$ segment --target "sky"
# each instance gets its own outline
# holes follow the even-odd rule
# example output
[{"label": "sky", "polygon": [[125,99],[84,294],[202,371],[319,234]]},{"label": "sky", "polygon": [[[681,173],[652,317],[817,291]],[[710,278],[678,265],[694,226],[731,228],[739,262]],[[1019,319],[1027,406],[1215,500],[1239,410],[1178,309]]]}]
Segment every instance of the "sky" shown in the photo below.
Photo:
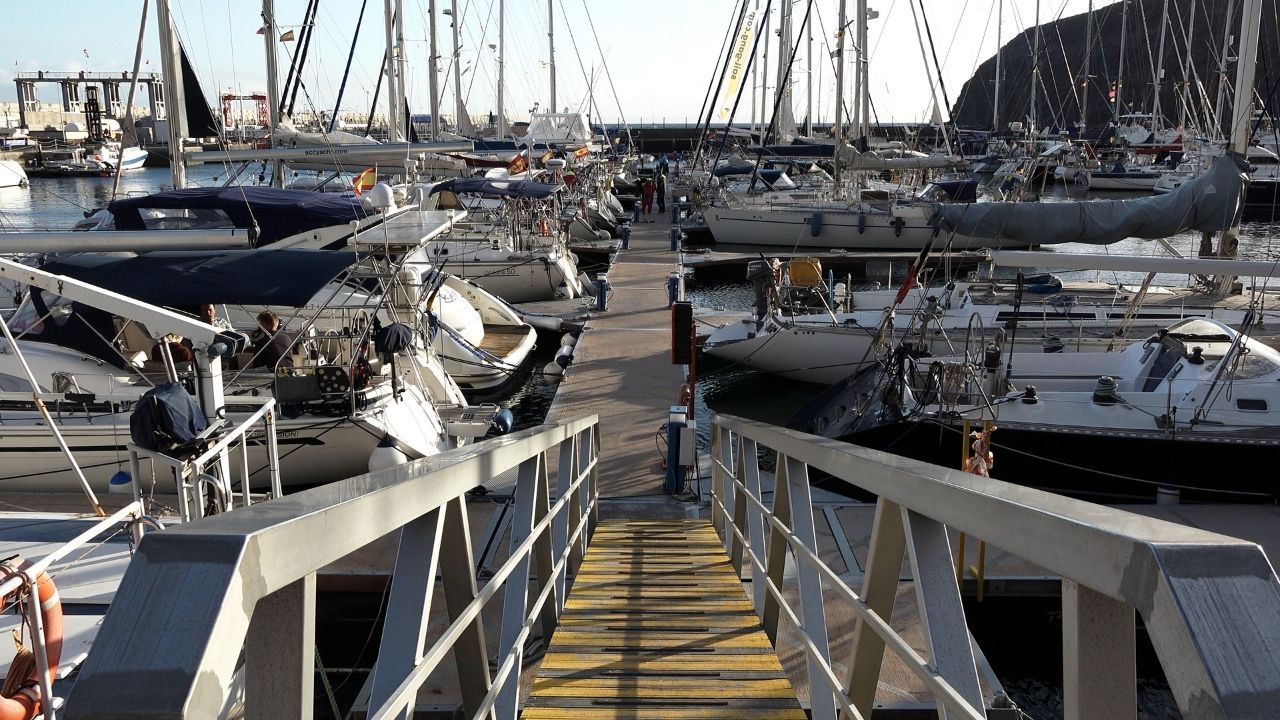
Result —
[{"label": "sky", "polygon": [[[574,111],[587,109],[588,87],[594,88],[595,119],[640,123],[696,121],[738,0],[554,0],[558,105]],[[131,68],[143,0],[60,0],[58,32],[17,32],[11,24],[3,44],[12,71],[119,71]],[[266,90],[261,0],[172,0],[174,21],[207,94]],[[361,0],[322,0],[297,104],[304,110],[332,110],[356,26],[361,29],[341,110],[363,113],[373,95],[385,45],[382,0],[368,0],[363,23],[359,23]],[[880,122],[927,120],[933,103],[909,0],[869,0],[878,15],[869,25],[871,97]],[[504,103],[509,120],[524,120],[536,103],[544,111],[549,101],[547,0],[506,0]],[[922,0],[944,74],[942,79],[952,100],[978,64],[996,52],[997,0]],[[459,0],[463,97],[472,116],[496,110],[498,0]],[[814,117],[824,121],[833,117],[835,83],[832,62],[839,0],[812,0]],[[414,113],[429,111],[429,0],[404,0],[408,93]],[[454,98],[450,17],[441,13],[452,1],[435,0],[444,115],[452,114]],[[1003,0],[1002,36],[1005,42],[1034,23],[1037,0]],[[808,64],[803,41],[792,74],[796,118],[803,118],[807,108]],[[1041,23],[1086,11],[1089,0],[1040,0]],[[274,0],[279,32],[299,28],[307,0]],[[143,47],[144,71],[160,71],[154,0]],[[298,43],[280,43],[282,78]],[[773,32],[768,62],[771,87],[779,53]],[[794,26],[798,27],[810,0],[793,0]],[[17,98],[13,82],[0,83],[0,103]],[[58,101],[56,85],[44,85],[39,92],[42,103]],[[750,103],[744,98],[735,120],[751,121]],[[773,15],[785,0],[773,0]],[[1094,0],[1095,9],[1113,0]],[[749,0],[763,9],[765,0]],[[857,3],[847,0],[850,14]]]}]

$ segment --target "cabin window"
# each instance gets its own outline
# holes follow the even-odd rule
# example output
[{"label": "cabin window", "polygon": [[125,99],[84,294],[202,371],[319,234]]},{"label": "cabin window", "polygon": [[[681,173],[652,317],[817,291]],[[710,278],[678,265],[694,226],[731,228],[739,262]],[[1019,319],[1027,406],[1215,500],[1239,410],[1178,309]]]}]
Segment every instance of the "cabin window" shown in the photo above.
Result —
[{"label": "cabin window", "polygon": [[167,209],[146,208],[139,211],[145,227],[149,230],[182,230],[235,228],[235,222],[222,209],[191,209],[187,208]]},{"label": "cabin window", "polygon": [[1234,374],[1235,379],[1256,379],[1268,376],[1276,372],[1280,368],[1274,360],[1258,352],[1249,352],[1244,355]]},{"label": "cabin window", "polygon": [[1238,410],[1249,411],[1265,411],[1269,408],[1266,400],[1246,398],[1237,398],[1236,402]]},{"label": "cabin window", "polygon": [[[0,392],[30,392],[31,386],[28,380],[4,373],[0,373]],[[46,388],[40,387],[41,392],[47,392]]]},{"label": "cabin window", "polygon": [[1181,353],[1173,350],[1168,346],[1162,344],[1159,354],[1152,364],[1143,387],[1143,392],[1152,392],[1169,373],[1170,371],[1182,357]]}]

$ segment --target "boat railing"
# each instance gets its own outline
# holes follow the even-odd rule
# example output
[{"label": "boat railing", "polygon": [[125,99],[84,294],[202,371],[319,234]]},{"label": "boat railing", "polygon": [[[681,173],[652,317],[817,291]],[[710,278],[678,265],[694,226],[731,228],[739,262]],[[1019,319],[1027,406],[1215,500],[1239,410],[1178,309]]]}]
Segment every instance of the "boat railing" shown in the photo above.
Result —
[{"label": "boat railing", "polygon": [[[712,517],[738,572],[748,575],[756,611],[775,644],[783,617],[800,632],[814,719],[870,717],[886,646],[914,674],[949,717],[985,719],[984,702],[957,578],[964,566],[952,554],[952,533],[986,542],[1062,577],[1064,711],[1067,718],[1133,716],[1137,693],[1135,612],[1139,613],[1176,701],[1184,717],[1249,718],[1267,716],[1280,687],[1280,623],[1262,618],[1280,618],[1280,582],[1261,548],[1253,543],[930,464],[717,413],[711,420]],[[820,558],[810,491],[811,471],[878,498],[861,586],[854,589]],[[892,615],[905,555],[908,561],[924,636],[924,654],[894,628]],[[847,603],[857,618],[849,655],[833,656],[826,616],[828,598]],[[760,459],[777,453],[773,483],[768,482]]]},{"label": "boat railing", "polygon": [[[370,685],[368,718],[411,717],[420,686],[451,656],[456,664],[466,717],[516,717],[526,641],[538,634],[548,641],[564,606],[567,578],[575,574],[598,518],[599,419],[593,416],[530,429],[171,528],[144,537],[66,703],[65,718],[210,718],[220,716],[238,676],[243,678],[244,706],[252,717],[311,717],[314,700],[316,572],[394,532],[400,538],[387,593],[384,629]],[[514,470],[510,552],[506,561],[481,586],[474,561],[466,493]],[[496,666],[490,670],[485,613],[500,612]],[[447,613],[447,629],[431,621]]]},{"label": "boat railing", "polygon": [[[85,530],[44,557],[18,569],[0,584],[0,598],[8,598],[12,594],[25,591],[26,596],[33,599],[39,597],[38,579],[57,563],[84,547],[110,529],[122,523],[130,524],[136,541],[141,536],[138,521],[144,517],[143,505],[139,500],[134,500],[109,516],[100,519]],[[36,664],[41,698],[55,698],[51,680],[57,673],[57,667],[50,672],[48,655],[43,624],[43,609],[40,602],[30,601],[24,604],[25,620],[29,627],[33,654]],[[42,710],[39,716],[49,720],[55,720],[59,705],[56,701],[40,703]]]},{"label": "boat railing", "polygon": [[265,444],[267,455],[265,469],[268,475],[271,498],[283,496],[276,428],[275,399],[270,397],[242,397],[236,400],[237,404],[260,404],[259,408],[229,430],[218,433],[200,453],[192,457],[175,457],[131,443],[127,445],[130,463],[131,487],[135,500],[140,502],[144,493],[143,459],[149,460],[152,473],[151,486],[156,485],[155,470],[157,465],[171,467],[175,475],[179,514],[184,523],[204,516],[208,501],[213,500],[220,511],[234,510],[235,502],[230,467],[230,454],[233,449],[238,450],[242,505],[247,507],[253,504],[250,482],[249,454],[251,446]]}]

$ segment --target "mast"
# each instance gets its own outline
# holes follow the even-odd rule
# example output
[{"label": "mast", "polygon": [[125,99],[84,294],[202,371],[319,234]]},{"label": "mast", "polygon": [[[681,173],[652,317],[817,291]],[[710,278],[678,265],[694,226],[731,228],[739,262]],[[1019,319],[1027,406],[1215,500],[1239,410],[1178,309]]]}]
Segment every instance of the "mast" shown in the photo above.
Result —
[{"label": "mast", "polygon": [[1168,15],[1169,5],[1169,0],[1164,0],[1161,18],[1161,24],[1157,55],[1157,65],[1155,73],[1155,89],[1152,116],[1152,132],[1156,131],[1162,126],[1161,97],[1161,89],[1164,73],[1164,60],[1166,33],[1169,19]]},{"label": "mast", "polygon": [[[147,26],[149,0],[143,0],[139,31],[135,51],[130,84],[124,111],[124,117],[122,143],[122,154],[125,147],[139,145],[133,118],[133,105],[135,100]],[[122,169],[118,163],[114,174],[113,185],[111,197],[113,201],[118,193],[122,173]]]},{"label": "mast", "polygon": [[[762,33],[766,39],[762,44],[762,70],[760,75],[762,83],[760,91],[761,112],[759,140],[762,146],[766,141],[764,135],[768,126],[768,113],[769,105],[768,100],[770,96],[768,89],[768,47],[767,36],[771,22],[771,13],[766,13]],[[785,0],[782,4],[786,5]]]},{"label": "mast", "polygon": [[1039,77],[1038,66],[1041,35],[1040,7],[1041,3],[1037,0],[1035,7],[1035,28],[1033,45],[1032,74],[1030,91],[1031,95],[1030,112],[1030,130],[1033,141],[1038,135],[1038,85]]},{"label": "mast", "polygon": [[395,113],[403,124],[397,123],[400,133],[394,140],[398,141],[407,140],[410,136],[410,125],[411,119],[408,114],[406,83],[404,40],[404,7],[403,0],[396,0],[395,21],[395,39],[396,83],[397,87]]},{"label": "mast", "polygon": [[[1234,98],[1229,150],[1243,157],[1250,143],[1252,127],[1255,76],[1261,20],[1262,0],[1245,0],[1242,4],[1241,31],[1235,81],[1236,92]],[[1223,232],[1217,253],[1220,258],[1235,257],[1240,227],[1236,225]],[[1234,282],[1234,276],[1227,275],[1215,277],[1217,295],[1225,297]]]},{"label": "mast", "polygon": [[429,76],[430,106],[431,121],[430,128],[430,137],[433,142],[439,140],[440,128],[439,85],[437,67],[438,56],[436,0],[429,0],[428,6],[430,39],[429,40],[429,64],[428,68]]},{"label": "mast", "polygon": [[393,142],[399,140],[400,136],[399,123],[400,113],[397,92],[398,88],[395,79],[395,71],[396,67],[394,54],[396,51],[393,0],[384,0],[385,56],[383,67],[386,79],[387,89],[387,101],[388,113],[387,117],[388,139]]},{"label": "mast", "polygon": [[1194,7],[1192,5],[1189,19],[1184,32],[1184,39],[1185,55],[1183,65],[1182,100],[1179,115],[1179,127],[1185,131],[1189,105],[1191,101],[1191,51],[1194,34]]},{"label": "mast", "polygon": [[813,58],[812,54],[813,42],[812,23],[805,28],[807,33],[806,50],[807,73],[806,112],[804,128],[804,134],[807,138],[812,136],[813,96]]},{"label": "mast", "polygon": [[858,34],[858,78],[857,82],[858,92],[859,112],[857,118],[858,126],[855,137],[866,137],[870,123],[869,86],[869,72],[868,23],[872,16],[865,0],[857,0],[859,15],[857,24]]},{"label": "mast", "polygon": [[1088,9],[1086,17],[1086,44],[1082,79],[1080,84],[1081,88],[1081,99],[1080,103],[1081,117],[1081,139],[1084,139],[1088,126],[1088,108],[1091,85],[1090,78],[1093,38],[1093,25],[1092,21],[1093,9],[1093,0],[1089,0]]},{"label": "mast", "polygon": [[178,54],[180,50],[171,20],[169,0],[157,0],[157,18],[159,25],[159,38],[166,103],[171,175],[174,189],[185,188],[186,172],[183,151],[183,141],[187,133],[187,123],[181,63]]},{"label": "mast", "polygon": [[1121,0],[1122,6],[1122,17],[1120,47],[1117,73],[1115,83],[1115,93],[1113,111],[1113,122],[1118,132],[1119,126],[1119,117],[1122,101],[1123,78],[1127,32],[1127,25],[1129,9],[1129,0]]},{"label": "mast", "polygon": [[862,61],[865,48],[862,44],[863,31],[866,21],[866,0],[856,0],[854,27],[855,36],[854,43],[854,97],[850,117],[850,135],[855,143],[860,136],[862,104]]},{"label": "mast", "polygon": [[839,159],[843,146],[843,130],[842,125],[843,117],[844,56],[846,29],[846,0],[840,0],[839,5],[837,31],[835,106],[833,128],[832,126],[835,148],[833,155],[833,175],[838,191],[841,172]]},{"label": "mast", "polygon": [[783,132],[789,133],[794,125],[791,108],[791,85],[789,76],[791,64],[794,60],[792,56],[792,2],[784,1],[780,6],[778,42],[779,49],[778,54],[776,88],[775,93],[777,100],[775,104],[777,117],[775,122],[771,123],[777,134],[771,140],[778,143]]},{"label": "mast", "polygon": [[497,139],[503,139],[506,134],[506,124],[504,110],[504,94],[505,75],[504,71],[505,29],[505,0],[499,0],[499,35],[497,65],[497,133]]},{"label": "mast", "polygon": [[461,85],[460,31],[459,27],[460,19],[458,12],[457,0],[451,0],[451,17],[453,48],[453,68],[455,91],[455,130],[461,133],[462,129],[469,123],[464,123],[465,110]]},{"label": "mast", "polygon": [[554,0],[548,0],[548,29],[549,51],[549,68],[550,72],[549,87],[549,111],[553,113],[558,112],[556,85],[555,51],[554,34]]},{"label": "mast", "polygon": [[[268,136],[274,148],[274,132],[280,121],[280,96],[278,84],[277,29],[274,13],[274,0],[262,0],[262,15],[264,26],[264,35],[267,79],[267,102],[269,117]],[[284,176],[283,164],[277,161],[273,165],[271,187],[282,187]]]},{"label": "mast", "polygon": [[999,132],[999,110],[1001,75],[1002,45],[1002,24],[1003,0],[998,0],[997,13],[997,51],[995,59],[995,74],[992,121],[993,132]]},{"label": "mast", "polygon": [[[1227,66],[1229,59],[1231,36],[1231,29],[1230,20],[1233,16],[1234,6],[1234,0],[1228,0],[1227,11],[1225,15],[1223,40],[1220,53],[1221,60],[1219,71],[1219,82],[1215,102],[1214,117],[1215,129],[1220,131],[1222,126],[1223,106],[1227,89]],[[1245,23],[1242,19],[1242,28]]]}]

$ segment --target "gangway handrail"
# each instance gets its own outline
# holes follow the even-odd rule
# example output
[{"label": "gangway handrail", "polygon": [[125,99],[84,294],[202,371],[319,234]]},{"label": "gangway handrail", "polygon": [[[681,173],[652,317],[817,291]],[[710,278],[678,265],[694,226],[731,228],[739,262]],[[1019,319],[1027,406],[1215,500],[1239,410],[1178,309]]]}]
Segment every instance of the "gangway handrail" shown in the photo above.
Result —
[{"label": "gangway handrail", "polygon": [[[953,717],[986,717],[947,530],[978,538],[1061,576],[1063,584],[1064,646],[1064,707],[1067,718],[1100,717],[1136,702],[1134,610],[1140,613],[1183,717],[1248,718],[1268,716],[1280,685],[1280,581],[1261,547],[1255,543],[728,415],[715,414],[711,421],[713,473],[712,517],[739,572],[750,573],[756,608],[775,643],[780,615],[787,615],[799,631],[808,669],[813,718],[869,717],[886,643]],[[819,558],[808,483],[810,467],[878,498],[862,588],[853,589]],[[858,619],[845,682],[840,684],[827,637],[823,590],[850,603]],[[923,657],[889,623],[904,554],[909,558],[927,647]],[[766,505],[759,456],[767,448],[778,453],[772,508]],[[795,562],[800,611],[789,608],[782,590],[788,550]]]},{"label": "gangway handrail", "polygon": [[[466,715],[515,717],[524,644],[537,622],[548,640],[563,607],[567,578],[575,573],[598,518],[599,418],[591,416],[525,430],[146,535],[137,551],[67,701],[64,718],[210,718],[220,716],[238,672],[244,677],[245,707],[261,717],[310,717],[313,698],[316,572],[392,532],[400,531],[400,542],[386,603],[386,621],[371,684],[370,717],[412,716],[417,687],[451,650],[458,667]],[[466,510],[466,493],[515,469],[510,558],[484,588],[478,587]],[[501,586],[503,597],[497,679],[491,678],[481,611]],[[439,638],[425,637],[438,573],[451,624]],[[548,470],[552,452],[558,455],[557,471]]]}]

